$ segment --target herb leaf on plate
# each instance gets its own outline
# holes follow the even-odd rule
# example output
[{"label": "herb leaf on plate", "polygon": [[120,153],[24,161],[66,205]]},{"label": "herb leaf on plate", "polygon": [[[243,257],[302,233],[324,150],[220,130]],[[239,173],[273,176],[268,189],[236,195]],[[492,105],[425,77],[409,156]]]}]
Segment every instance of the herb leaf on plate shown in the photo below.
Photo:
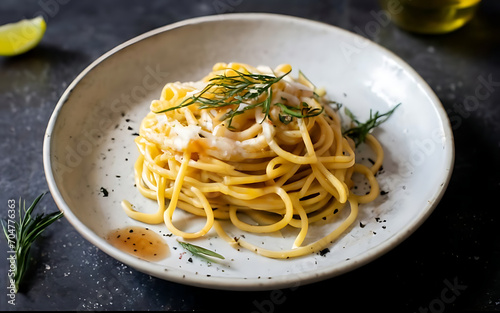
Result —
[{"label": "herb leaf on plate", "polygon": [[384,122],[394,113],[395,109],[401,105],[400,103],[386,113],[381,114],[377,111],[374,115],[370,109],[370,116],[368,120],[363,123],[358,120],[355,116],[349,109],[345,108],[345,113],[352,121],[356,125],[352,127],[343,132],[344,135],[352,138],[357,146],[365,141],[366,137],[371,130]]},{"label": "herb leaf on plate", "polygon": [[194,255],[199,256],[204,258],[207,256],[215,257],[221,259],[226,259],[221,255],[215,252],[205,248],[185,242],[178,241],[178,242],[182,247],[190,252]]}]

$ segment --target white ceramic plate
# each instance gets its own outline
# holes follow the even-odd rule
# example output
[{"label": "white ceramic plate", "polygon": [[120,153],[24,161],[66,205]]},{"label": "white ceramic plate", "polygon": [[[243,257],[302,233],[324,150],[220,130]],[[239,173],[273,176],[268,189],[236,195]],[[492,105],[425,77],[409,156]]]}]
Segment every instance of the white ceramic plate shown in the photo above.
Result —
[{"label": "white ceramic plate", "polygon": [[[452,171],[454,151],[452,133],[444,110],[438,99],[419,75],[394,54],[359,36],[332,26],[299,18],[267,14],[232,14],[191,19],[157,29],[135,38],[115,48],[94,62],[77,77],[62,96],[49,122],[44,143],[44,165],[49,186],[56,203],[73,226],[87,239],[109,255],[145,273],[174,282],[211,288],[238,290],[254,290],[290,287],[330,278],[363,265],[390,250],[414,232],[429,215],[443,195]],[[323,256],[317,254],[290,260],[277,260],[264,258],[247,251],[236,251],[211,232],[207,238],[196,242],[226,256],[226,260],[213,264],[181,254],[174,237],[165,237],[171,248],[170,256],[155,264],[133,257],[111,246],[105,239],[110,230],[133,225],[145,225],[128,218],[120,208],[120,201],[125,198],[145,211],[154,211],[156,207],[153,201],[143,198],[133,186],[133,164],[138,154],[133,140],[142,119],[148,111],[151,100],[158,98],[164,84],[171,81],[195,81],[208,73],[214,63],[231,61],[273,66],[287,62],[294,67],[294,76],[300,68],[317,86],[325,86],[330,97],[348,107],[363,121],[367,118],[370,110],[386,112],[397,104],[402,103],[391,118],[374,132],[387,151],[383,173],[378,176],[382,190],[388,192],[373,203],[361,206],[358,220],[342,237],[329,247],[330,252]],[[252,238],[273,246],[280,245],[284,239],[271,236]],[[325,232],[325,227],[313,227],[312,236]],[[164,225],[152,226],[156,232],[168,233]],[[179,214],[179,223],[190,218]],[[101,188],[108,192],[107,198]]]}]

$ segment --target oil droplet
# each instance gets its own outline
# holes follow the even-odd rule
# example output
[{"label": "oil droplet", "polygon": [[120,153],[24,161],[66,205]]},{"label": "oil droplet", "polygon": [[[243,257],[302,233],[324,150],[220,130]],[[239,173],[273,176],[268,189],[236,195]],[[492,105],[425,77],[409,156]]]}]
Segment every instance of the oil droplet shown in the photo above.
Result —
[{"label": "oil droplet", "polygon": [[141,227],[134,226],[130,227],[117,229],[110,232],[107,239],[112,245],[121,250],[142,259],[149,261],[158,261],[168,256],[169,251],[168,246],[164,241],[160,235],[149,229]]}]

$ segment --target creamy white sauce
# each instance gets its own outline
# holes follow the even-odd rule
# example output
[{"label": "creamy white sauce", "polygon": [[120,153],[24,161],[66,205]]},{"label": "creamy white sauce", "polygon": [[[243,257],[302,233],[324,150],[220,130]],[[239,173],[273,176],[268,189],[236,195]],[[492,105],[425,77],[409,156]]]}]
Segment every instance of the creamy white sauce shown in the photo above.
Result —
[{"label": "creamy white sauce", "polygon": [[188,146],[191,140],[195,140],[200,138],[199,133],[202,127],[194,125],[182,126],[179,122],[175,121],[176,122],[176,126],[171,128],[171,132],[177,135],[173,139],[173,144],[174,148],[178,151],[184,151]]}]

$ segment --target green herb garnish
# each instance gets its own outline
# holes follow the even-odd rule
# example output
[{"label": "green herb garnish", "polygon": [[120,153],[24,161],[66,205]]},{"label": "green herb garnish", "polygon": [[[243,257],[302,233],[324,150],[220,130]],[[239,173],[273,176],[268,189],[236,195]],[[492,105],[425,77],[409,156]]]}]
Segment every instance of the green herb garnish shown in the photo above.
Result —
[{"label": "green herb garnish", "polygon": [[370,116],[368,120],[364,123],[359,122],[351,111],[346,108],[344,109],[347,116],[349,116],[354,124],[357,125],[343,132],[343,134],[352,138],[357,146],[365,141],[366,137],[370,130],[378,126],[387,120],[401,103],[400,103],[389,111],[380,115],[378,111],[372,116],[372,110],[370,110]]},{"label": "green herb garnish", "polygon": [[339,102],[331,100],[329,100],[328,103],[329,104],[335,107],[333,109],[338,112],[341,108],[342,108],[343,104]]},{"label": "green herb garnish", "polygon": [[[19,206],[18,215],[19,221],[12,220],[9,213],[9,220],[2,221],[3,230],[9,246],[12,252],[15,252],[15,265],[13,276],[9,275],[9,278],[13,279],[16,294],[29,266],[29,253],[32,244],[41,233],[51,224],[63,216],[63,212],[54,212],[47,215],[41,214],[37,215],[34,219],[31,215],[34,209],[45,194],[44,192],[34,200],[30,207],[26,210],[26,202],[19,200]],[[21,206],[23,210],[21,212]]]},{"label": "green herb garnish", "polygon": [[[269,75],[259,74],[249,74],[233,70],[237,75],[217,75],[209,80],[209,82],[203,90],[197,94],[187,98],[179,105],[155,112],[156,113],[162,113],[182,108],[197,103],[199,104],[199,109],[210,109],[231,106],[238,106],[235,109],[231,108],[222,118],[222,120],[228,120],[228,127],[231,128],[231,123],[234,117],[243,113],[248,110],[258,107],[262,107],[262,111],[265,115],[261,123],[268,117],[271,107],[272,92],[271,86],[290,73],[289,72],[277,77]],[[294,108],[287,106],[284,111],[284,104],[274,104],[282,106],[282,113],[291,116],[287,118],[295,117],[302,118],[319,115],[322,111],[318,113],[315,108],[302,114],[304,108]],[[265,99],[261,101],[257,101],[263,95],[265,95]],[[286,120],[281,115],[279,120]],[[251,102],[256,102],[252,104],[247,104]],[[239,106],[243,103],[245,105]]]},{"label": "green herb garnish", "polygon": [[184,242],[178,241],[179,244],[194,255],[204,258],[206,258],[206,256],[210,256],[215,257],[221,259],[225,259],[223,256],[215,252],[199,246]]},{"label": "green herb garnish", "polygon": [[290,123],[293,119],[293,117],[302,118],[313,117],[321,114],[324,110],[324,108],[311,108],[307,103],[303,102],[302,103],[300,108],[290,106],[280,103],[276,103],[275,105],[279,106],[284,114],[285,115],[279,114],[279,118],[282,123],[286,124]]}]

